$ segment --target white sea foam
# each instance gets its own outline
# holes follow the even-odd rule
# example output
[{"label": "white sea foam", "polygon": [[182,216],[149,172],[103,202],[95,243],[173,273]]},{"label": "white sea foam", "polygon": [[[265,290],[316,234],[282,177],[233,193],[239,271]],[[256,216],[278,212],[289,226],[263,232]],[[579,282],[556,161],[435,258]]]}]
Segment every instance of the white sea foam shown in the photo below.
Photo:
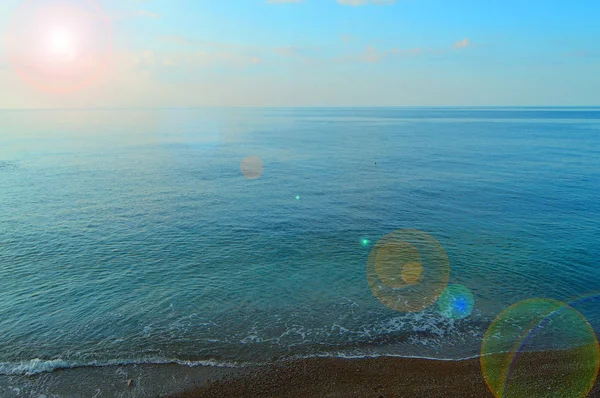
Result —
[{"label": "white sea foam", "polygon": [[233,368],[257,365],[259,363],[246,363],[226,361],[206,360],[195,361],[189,360],[155,358],[124,360],[118,359],[103,361],[92,361],[88,362],[70,361],[61,359],[45,360],[37,358],[29,360],[16,362],[0,362],[0,375],[32,375],[49,372],[60,369],[65,369],[87,367],[96,367],[155,364],[176,364],[189,367],[202,366]]},{"label": "white sea foam", "polygon": [[[330,348],[322,353],[299,354],[289,358],[294,359],[317,357],[352,358],[399,357],[438,360],[462,360],[474,357],[446,358],[436,355],[438,345],[442,345],[448,339],[460,342],[466,338],[465,333],[475,337],[474,330],[458,328],[456,322],[436,315],[419,313],[397,316],[369,324],[355,325],[342,318],[329,326],[314,328],[293,324],[273,335],[269,329],[263,330],[256,325],[232,341],[216,339],[212,341],[231,343],[241,346],[268,343],[286,347],[309,346],[314,345]],[[237,367],[263,365],[268,362],[200,360],[196,361],[166,358],[115,359],[109,360],[81,361],[59,358],[49,360],[36,358],[22,361],[0,362],[0,375],[33,375],[63,369],[86,367],[120,366],[139,364],[176,364],[187,366]],[[413,347],[417,344],[427,346],[428,355],[420,356],[410,350],[399,354],[387,352],[374,352],[369,349],[356,348],[356,343],[369,345],[374,338],[390,344],[401,344]],[[349,349],[340,348],[345,346]]]},{"label": "white sea foam", "polygon": [[44,360],[36,358],[28,361],[12,362],[4,362],[0,363],[0,374],[7,375],[19,375],[21,374],[30,375],[53,371],[53,370],[58,369],[74,367],[73,364],[61,359],[48,360]]},{"label": "white sea foam", "polygon": [[397,358],[416,359],[420,359],[436,361],[449,361],[451,362],[467,360],[478,358],[480,357],[480,355],[476,355],[458,358],[443,358],[437,357],[417,356],[394,354],[349,354],[341,352],[330,354],[317,354],[293,357],[289,358],[290,361],[300,359],[323,358],[357,359],[384,358]]},{"label": "white sea foam", "polygon": [[[101,367],[135,365],[153,365],[174,364],[191,367],[199,366],[229,368],[238,368],[242,367],[267,365],[267,363],[230,362],[226,361],[206,360],[197,361],[173,359],[155,359],[121,360],[93,361],[89,362],[68,361],[60,359],[48,360],[44,360],[36,358],[28,361],[10,362],[4,362],[0,363],[0,375],[25,375],[29,376],[38,374],[51,372],[55,370],[88,367]],[[420,359],[444,361],[459,361],[471,359],[480,357],[477,355],[461,358],[446,358],[419,356],[412,356],[392,354],[350,354],[342,352],[334,352],[336,353],[302,355],[298,355],[283,359],[281,361],[292,361],[301,359],[324,358],[361,359],[390,357]]]}]

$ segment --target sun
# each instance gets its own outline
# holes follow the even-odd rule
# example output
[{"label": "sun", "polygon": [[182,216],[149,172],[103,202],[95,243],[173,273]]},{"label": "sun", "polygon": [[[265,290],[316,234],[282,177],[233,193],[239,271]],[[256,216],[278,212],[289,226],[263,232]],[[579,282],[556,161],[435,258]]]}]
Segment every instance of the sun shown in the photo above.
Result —
[{"label": "sun", "polygon": [[53,26],[49,31],[47,36],[47,51],[54,56],[73,58],[76,48],[76,42],[74,32],[63,26]]},{"label": "sun", "polygon": [[112,44],[112,35],[110,19],[96,3],[95,0],[22,0],[10,20],[7,39],[9,59],[14,69],[25,82],[42,91],[57,93],[68,93],[82,89],[96,82],[108,67]]}]

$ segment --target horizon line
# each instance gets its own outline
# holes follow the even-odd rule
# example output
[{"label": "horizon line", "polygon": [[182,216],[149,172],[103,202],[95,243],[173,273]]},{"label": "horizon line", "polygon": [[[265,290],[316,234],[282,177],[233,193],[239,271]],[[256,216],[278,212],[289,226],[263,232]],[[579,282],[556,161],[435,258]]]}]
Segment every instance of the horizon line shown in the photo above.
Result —
[{"label": "horizon line", "polygon": [[600,105],[353,105],[314,105],[282,106],[200,106],[178,107],[102,107],[68,108],[0,108],[0,111],[28,111],[63,110],[67,111],[86,110],[181,110],[204,109],[288,109],[311,108],[336,108],[359,109],[388,108],[413,109],[418,108],[422,109],[433,108],[451,108],[458,109],[462,108],[479,109],[485,109],[494,108],[498,109],[505,108],[538,109],[542,108],[581,109],[585,109],[600,108]]}]

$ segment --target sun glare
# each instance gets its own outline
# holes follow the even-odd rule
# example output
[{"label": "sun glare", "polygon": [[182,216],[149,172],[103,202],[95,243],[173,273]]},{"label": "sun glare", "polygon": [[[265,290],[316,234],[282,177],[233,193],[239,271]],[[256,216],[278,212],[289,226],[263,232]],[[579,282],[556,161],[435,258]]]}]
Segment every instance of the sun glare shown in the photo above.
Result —
[{"label": "sun glare", "polygon": [[111,48],[111,36],[110,21],[94,0],[28,0],[22,2],[11,19],[9,30],[9,56],[12,64],[17,72],[26,82],[43,91],[62,93],[72,92],[86,87],[98,80],[107,67]]},{"label": "sun glare", "polygon": [[52,55],[64,57],[68,57],[73,58],[75,51],[75,42],[73,33],[66,28],[61,26],[56,26],[51,29],[48,35],[48,39],[47,47],[49,51]]}]

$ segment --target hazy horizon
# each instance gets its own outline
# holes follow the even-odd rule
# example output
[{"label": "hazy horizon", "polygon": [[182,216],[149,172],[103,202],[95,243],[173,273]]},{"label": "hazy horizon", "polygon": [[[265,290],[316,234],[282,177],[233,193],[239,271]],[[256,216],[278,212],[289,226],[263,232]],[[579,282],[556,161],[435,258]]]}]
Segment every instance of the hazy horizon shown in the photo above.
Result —
[{"label": "hazy horizon", "polygon": [[495,109],[533,109],[537,110],[548,109],[593,109],[600,108],[600,105],[422,105],[400,105],[396,106],[392,105],[388,106],[384,105],[364,105],[360,106],[344,105],[301,105],[297,106],[206,106],[172,107],[168,106],[158,107],[114,107],[64,108],[0,108],[0,111],[84,111],[96,110],[101,111],[155,110],[182,110],[221,109],[225,110],[244,109],[298,109],[305,108],[310,109],[317,108],[340,109],[366,109],[371,108],[396,109],[430,109],[434,108],[445,109],[472,109],[476,110]]}]

